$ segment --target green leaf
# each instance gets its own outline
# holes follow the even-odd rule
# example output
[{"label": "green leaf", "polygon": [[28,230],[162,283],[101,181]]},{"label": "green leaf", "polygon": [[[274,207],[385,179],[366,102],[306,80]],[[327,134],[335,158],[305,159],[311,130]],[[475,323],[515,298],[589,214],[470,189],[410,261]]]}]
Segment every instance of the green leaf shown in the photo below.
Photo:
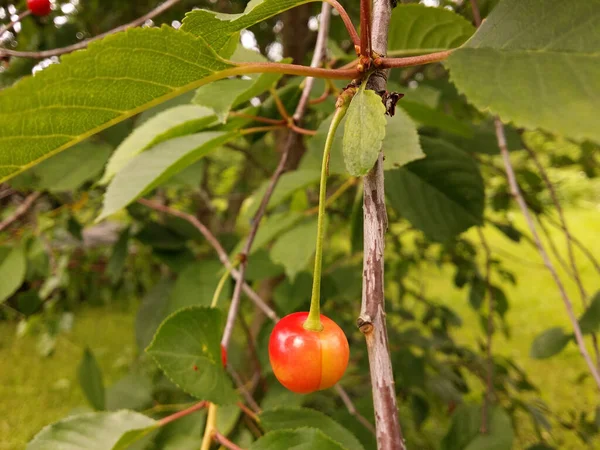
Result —
[{"label": "green leaf", "polygon": [[[111,450],[141,450],[147,448],[145,443],[138,442],[140,440],[156,430],[156,427],[152,426],[144,429],[132,430],[125,432]],[[133,447],[132,445],[137,441],[139,446]]]},{"label": "green leaf", "polygon": [[292,282],[298,273],[305,269],[312,258],[315,251],[317,230],[317,217],[314,217],[296,226],[279,237],[273,245],[271,249],[270,255],[273,261],[284,266],[286,274]]},{"label": "green leaf", "polygon": [[388,56],[399,56],[435,52],[460,47],[475,31],[474,26],[457,13],[441,8],[433,8],[420,5],[399,5],[393,10],[390,25],[390,30],[388,38]]},{"label": "green leaf", "polygon": [[[456,133],[452,134],[448,134],[443,137],[461,149],[468,152],[475,153],[480,153],[494,155],[500,153],[495,132],[495,127],[493,122],[487,121],[472,127],[471,130],[471,137],[467,138]],[[523,146],[519,132],[513,127],[508,125],[504,127],[508,150],[510,151],[522,149]]]},{"label": "green leaf", "polygon": [[486,283],[481,279],[477,277],[472,280],[469,291],[469,303],[473,309],[477,311],[480,309],[485,297],[487,289]]},{"label": "green leaf", "polygon": [[597,332],[600,328],[600,290],[594,296],[591,302],[582,316],[579,320],[580,325],[582,333],[587,334]]},{"label": "green leaf", "polygon": [[489,429],[487,434],[478,434],[465,448],[465,450],[510,450],[513,448],[514,434],[511,418],[502,408],[494,407],[491,411],[489,419]]},{"label": "green leaf", "polygon": [[[102,171],[105,164],[113,150],[112,146],[102,143],[98,143],[88,140],[72,147],[48,160],[44,160],[38,165],[28,170],[10,182],[15,187],[24,183],[37,190],[47,190],[51,192],[58,192],[75,190],[81,187],[84,183],[96,179]],[[27,184],[26,180],[32,180]]]},{"label": "green leaf", "polygon": [[46,427],[36,435],[28,445],[26,450],[112,450],[124,433],[133,430],[143,430],[156,425],[155,421],[144,415],[130,411],[121,411],[117,412],[104,412],[83,414],[69,417]]},{"label": "green leaf", "polygon": [[251,445],[249,450],[347,450],[343,447],[328,437],[322,431],[312,428],[303,428],[295,430],[281,430],[269,432],[256,441]]},{"label": "green leaf", "polygon": [[183,22],[181,30],[204,38],[209,45],[220,55],[227,58],[231,56],[238,43],[238,33],[242,30],[273,16],[299,5],[309,2],[313,0],[252,0],[246,6],[244,13],[236,14],[219,13],[207,10],[195,10],[187,14]]},{"label": "green leaf", "polygon": [[448,115],[438,110],[419,103],[403,100],[398,104],[414,121],[422,125],[434,127],[444,131],[468,138],[473,137],[473,132],[470,125],[455,118],[454,116]]},{"label": "green leaf", "polygon": [[561,327],[553,327],[543,332],[536,337],[533,342],[530,351],[530,357],[537,359],[545,359],[555,355],[561,352],[571,339],[571,337],[565,334]]},{"label": "green leaf", "polygon": [[123,409],[140,410],[151,406],[153,402],[153,388],[152,381],[146,376],[139,373],[133,372],[126,375],[107,389],[106,394],[106,409],[110,411],[115,411]]},{"label": "green leaf", "polygon": [[102,212],[97,220],[99,221],[118,211],[164,182],[174,175],[195,162],[227,141],[236,137],[237,133],[204,132],[176,138],[163,142],[136,156],[120,171],[116,175],[109,185],[105,194]]},{"label": "green leaf", "polygon": [[175,107],[162,111],[140,125],[126,138],[122,142],[115,151],[107,165],[103,178],[101,183],[108,183],[113,176],[126,166],[128,162],[143,151],[160,143],[174,138],[198,132],[215,122],[214,112],[209,109],[193,105],[180,105]]},{"label": "green leaf", "polygon": [[78,368],[78,377],[80,385],[90,405],[96,410],[100,411],[105,409],[105,404],[106,402],[104,385],[102,377],[102,373],[97,361],[89,348],[86,348]]},{"label": "green leaf", "polygon": [[125,32],[117,33],[90,45],[88,49],[63,56],[60,64],[53,65],[32,77],[27,77],[0,92],[0,182],[20,172],[104,129],[155,105],[216,79],[225,77],[229,74],[223,71],[232,67],[230,63],[220,58],[204,40],[170,27],[158,28],[134,28]]},{"label": "green leaf", "polygon": [[[171,293],[167,310],[170,313],[182,308],[190,306],[209,306],[216,288],[223,272],[223,266],[218,260],[201,260],[188,265],[179,275],[174,285]],[[220,305],[229,297],[231,292],[230,285],[226,283],[219,298]]]},{"label": "green leaf", "polygon": [[[258,75],[250,75],[244,78],[233,78],[222,80],[200,87],[196,92],[193,103],[210,108],[214,112],[221,123],[225,123],[230,112],[234,108],[241,105],[258,96],[276,84],[281,78],[283,74],[273,73],[267,73]],[[268,60],[259,53],[249,50],[239,45],[238,48],[231,58],[232,61],[241,61],[264,62]],[[287,58],[280,62],[290,63],[291,59]]]},{"label": "green leaf", "polygon": [[600,129],[597,122],[597,112],[600,108],[600,35],[596,32],[600,27],[600,0],[569,2],[561,0],[503,0],[492,12],[476,33],[464,46],[453,53],[447,61],[452,81],[471,103],[481,110],[499,115],[503,121],[529,128],[539,127],[580,140],[590,139],[600,143]]},{"label": "green leaf", "polygon": [[[402,166],[414,160],[424,157],[419,140],[416,125],[408,115],[398,107],[393,117],[386,116],[386,128],[384,140],[381,148],[385,155],[384,164],[384,170],[390,170]],[[315,136],[308,141],[308,151],[303,158],[299,169],[309,171],[320,171],[324,146],[332,116],[329,116],[319,127]],[[330,156],[330,174],[346,174],[347,172],[344,164],[342,150],[345,131],[346,117],[341,123],[334,139]]]},{"label": "green leaf", "polygon": [[112,253],[108,261],[105,272],[114,284],[121,279],[128,254],[128,247],[130,236],[130,228],[126,228],[119,236],[119,237],[113,248]]},{"label": "green leaf", "polygon": [[432,239],[442,242],[448,241],[472,226],[481,224],[483,219],[484,199],[484,185],[478,166],[469,156],[454,146],[442,140],[422,137],[420,141],[427,157],[411,163],[402,168],[386,172],[386,193],[392,208]]},{"label": "green leaf", "polygon": [[237,401],[237,396],[221,363],[221,352],[220,341],[223,324],[221,312],[216,309],[201,307],[191,307],[180,310],[168,317],[160,326],[151,344],[146,350],[170,379],[182,389],[194,397],[218,404],[229,404]]},{"label": "green leaf", "polygon": [[366,90],[366,82],[364,82],[353,97],[347,111],[343,137],[343,152],[345,164],[348,172],[353,176],[363,176],[372,168],[379,154],[386,131],[385,109],[380,96],[371,90]]},{"label": "green leaf", "polygon": [[330,438],[340,444],[348,450],[363,450],[363,447],[353,434],[335,421],[321,412],[312,409],[304,408],[274,408],[276,409],[266,410],[259,415],[261,425],[267,432],[272,431],[289,429],[291,430],[304,427],[310,427],[321,431]]},{"label": "green leaf", "polygon": [[21,246],[17,246],[12,248],[4,247],[0,247],[0,304],[12,296],[19,288],[25,279],[26,269],[26,255]]}]

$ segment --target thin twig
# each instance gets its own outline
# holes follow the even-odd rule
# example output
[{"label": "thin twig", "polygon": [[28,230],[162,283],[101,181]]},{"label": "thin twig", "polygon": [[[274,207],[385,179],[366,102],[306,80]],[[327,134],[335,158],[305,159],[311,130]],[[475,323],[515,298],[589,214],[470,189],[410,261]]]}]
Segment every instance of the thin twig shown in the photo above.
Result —
[{"label": "thin twig", "polygon": [[[232,268],[232,264],[227,253],[216,238],[208,228],[194,216],[161,204],[157,202],[145,199],[139,199],[138,203],[145,205],[157,211],[169,214],[178,217],[187,221],[195,227],[207,240],[216,252],[222,264],[227,268]],[[279,318],[275,311],[269,307],[251,287],[246,282],[243,287],[245,293],[256,306],[268,317],[273,320],[278,322]],[[237,281],[240,277],[240,273],[235,269],[231,270],[232,277]]]},{"label": "thin twig", "polygon": [[213,440],[219,444],[230,450],[244,450],[229,440],[223,435],[221,434],[217,431],[216,430],[213,434]]},{"label": "thin twig", "polygon": [[[533,150],[527,145],[523,145],[536,166],[549,193],[558,214],[559,218],[566,240],[567,252],[571,269],[571,274],[575,281],[578,288],[583,306],[587,309],[587,294],[582,282],[573,249],[573,239],[567,224],[566,218],[554,186],[539,159]],[[592,333],[592,342],[596,359],[596,363],[600,368],[600,350],[596,333]],[[551,237],[539,216],[538,221],[547,237],[549,242],[552,243]],[[564,269],[569,273],[568,267]]]},{"label": "thin twig", "polygon": [[486,268],[485,279],[488,302],[487,333],[486,357],[487,359],[486,382],[486,389],[485,400],[482,409],[482,414],[481,433],[486,434],[489,432],[489,412],[491,408],[493,393],[493,372],[494,366],[492,352],[493,330],[493,313],[495,308],[494,301],[494,292],[491,285],[491,269],[492,255],[491,251],[481,227],[477,227],[477,229],[482,246],[484,248],[486,259]]},{"label": "thin twig", "polygon": [[[571,235],[570,237],[572,242],[576,245],[582,253],[587,257],[594,267],[600,275],[600,263],[586,245],[580,241],[577,237]],[[554,220],[550,217],[547,217],[548,222],[553,226],[558,229],[562,229],[562,226],[558,222]]]},{"label": "thin twig", "polygon": [[241,402],[238,402],[237,405],[243,412],[253,420],[258,423],[260,420],[257,414]]},{"label": "thin twig", "polygon": [[[319,67],[326,53],[327,38],[330,25],[331,7],[328,3],[323,3],[320,16],[319,32],[317,37],[317,41],[315,45],[315,50],[311,62],[311,67]],[[299,102],[298,103],[293,118],[295,122],[299,122],[301,119],[306,109],[314,83],[314,77],[307,77],[304,81],[304,85]]]},{"label": "thin twig", "polygon": [[34,192],[27,197],[23,202],[15,211],[11,216],[7,217],[4,221],[0,222],[0,232],[5,230],[27,213],[27,212],[33,205],[37,199],[41,196],[41,192]]},{"label": "thin twig", "polygon": [[17,18],[18,19],[13,20],[6,25],[4,27],[0,28],[0,40],[4,34],[12,28],[23,19],[31,14],[31,11],[28,9],[19,14]]},{"label": "thin twig", "polygon": [[202,409],[208,405],[208,401],[202,401],[186,409],[173,414],[163,418],[158,421],[158,426],[163,426],[185,416]]},{"label": "thin twig", "polygon": [[252,410],[258,415],[261,411],[260,407],[253,398],[251,394],[244,384],[243,380],[241,378],[237,372],[231,367],[229,367],[228,370],[240,392]]},{"label": "thin twig", "polygon": [[447,50],[445,51],[437,52],[423,55],[399,58],[378,58],[374,61],[376,66],[383,69],[392,68],[399,68],[415,66],[437,62],[446,60],[454,50]]},{"label": "thin twig", "polygon": [[[383,153],[380,153],[376,163],[363,180],[364,185],[363,208],[364,236],[362,298],[360,315],[357,321],[360,331],[364,334],[367,346],[375,414],[377,446],[379,450],[407,450],[398,418],[397,400],[392,365],[390,357],[385,311],[384,282],[384,259],[385,233],[387,229],[387,215],[384,188]],[[391,14],[391,2],[387,0],[374,0],[373,4],[371,45],[373,51],[383,56],[387,49],[388,33]],[[378,70],[370,76],[367,87],[377,92],[385,92],[387,85],[387,73],[381,65]]]},{"label": "thin twig", "polygon": [[349,413],[353,416],[366,428],[375,434],[375,427],[363,416],[358,412],[355,406],[347,392],[337,383],[334,388],[340,397],[342,401],[346,407]]},{"label": "thin twig", "polygon": [[498,143],[505,167],[511,192],[518,204],[524,216],[539,252],[545,264],[552,276],[558,288],[566,309],[570,321],[572,326],[577,344],[582,355],[598,388],[600,389],[600,375],[589,354],[584,341],[580,326],[574,312],[572,303],[541,241],[526,203],[519,189],[513,167],[511,163],[504,130],[504,126],[497,116],[495,122],[496,134]]},{"label": "thin twig", "polygon": [[470,0],[471,3],[473,16],[475,25],[478,29],[481,24],[482,22],[480,11],[477,2],[477,0]]},{"label": "thin twig", "polygon": [[335,8],[339,13],[341,17],[353,43],[356,46],[360,44],[360,39],[356,30],[348,14],[340,3],[335,0],[323,0]]},{"label": "thin twig", "polygon": [[69,46],[44,51],[32,52],[16,51],[4,49],[0,49],[0,56],[10,56],[37,59],[44,59],[69,53],[86,48],[91,43],[112,34],[143,25],[146,21],[154,18],[180,2],[182,0],[168,0],[163,3],[151,11],[137,19],[127,24],[122,25],[92,38],[87,39]]},{"label": "thin twig", "polygon": [[[242,251],[242,257],[239,269],[239,275],[234,290],[221,342],[222,346],[227,350],[232,334],[235,321],[239,308],[242,288],[251,248],[262,219],[267,209],[268,204],[276,186],[286,167],[288,156],[295,138],[294,133],[290,132],[281,154],[280,160],[277,167],[270,180],[257,211],[253,219],[252,225]],[[325,53],[326,39],[321,36],[328,36],[329,28],[322,25],[319,30],[317,41],[318,47],[315,48],[315,52],[321,55],[317,62],[315,57],[315,67],[319,64],[323,54]],[[299,102],[292,117],[297,117],[299,122],[304,114],[306,107],[306,103],[300,104]],[[278,106],[283,117],[287,119],[289,116],[275,94],[275,99]],[[303,90],[311,92],[312,87],[312,82],[305,85]],[[330,10],[323,5],[322,16],[330,14]],[[325,24],[329,23],[328,19]]]}]

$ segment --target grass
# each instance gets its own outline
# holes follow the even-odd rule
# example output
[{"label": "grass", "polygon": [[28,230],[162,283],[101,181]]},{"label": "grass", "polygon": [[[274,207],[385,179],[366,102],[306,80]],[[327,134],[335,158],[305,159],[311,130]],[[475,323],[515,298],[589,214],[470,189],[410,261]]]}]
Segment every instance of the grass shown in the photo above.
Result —
[{"label": "grass", "polygon": [[[0,446],[0,450],[19,450],[24,448],[27,441],[45,425],[65,416],[75,408],[85,403],[77,381],[76,371],[84,345],[88,345],[94,352],[104,373],[105,383],[109,385],[125,372],[134,352],[133,327],[134,313],[107,307],[103,308],[87,308],[77,314],[73,331],[59,342],[55,354],[49,358],[40,358],[34,350],[36,341],[33,337],[15,338],[15,326],[0,322]],[[519,281],[516,286],[503,285],[511,303],[508,319],[513,337],[508,341],[497,335],[494,342],[495,351],[511,357],[527,371],[531,379],[542,389],[542,398],[554,412],[564,416],[569,408],[584,409],[591,412],[598,404],[597,389],[589,378],[580,385],[575,384],[577,377],[587,369],[573,342],[560,355],[542,362],[529,358],[529,348],[534,337],[545,329],[555,326],[569,327],[563,303],[553,282],[535,249],[525,244],[514,244],[494,229],[486,227],[485,234],[496,257],[501,259],[505,267],[515,272]],[[459,312],[466,323],[455,333],[459,342],[470,343],[482,335],[478,320],[467,304],[465,289],[460,291],[453,287],[451,274],[433,267],[425,274],[428,293]],[[600,255],[600,214],[595,211],[573,210],[568,213],[569,224],[573,233],[596,255]],[[599,277],[587,260],[578,252],[577,256],[583,281],[590,294],[600,288]],[[556,447],[562,450],[578,450],[584,447],[574,436],[555,427],[553,431]],[[523,449],[534,442],[527,423],[522,423],[524,435],[519,437],[516,449]],[[574,283],[568,280],[566,288],[572,297],[578,314],[583,310]],[[563,239],[557,231],[554,236],[561,252],[565,250]],[[467,234],[475,243],[479,237],[473,229]],[[524,230],[524,222],[517,220],[517,224]]]},{"label": "grass", "polygon": [[[561,325],[568,333],[571,329],[564,304],[553,280],[535,248],[527,244],[520,245],[510,241],[494,228],[486,226],[485,235],[493,253],[493,257],[500,259],[505,267],[513,271],[518,279],[518,285],[502,284],[510,302],[507,319],[511,329],[511,340],[506,340],[499,333],[494,339],[494,352],[513,358],[528,374],[533,383],[540,387],[542,400],[556,413],[566,419],[568,409],[584,410],[592,413],[600,403],[597,388],[590,376],[580,385],[575,382],[581,373],[590,373],[575,344],[571,342],[563,352],[552,358],[544,360],[534,360],[529,355],[530,346],[536,335],[549,328]],[[425,274],[428,293],[458,312],[464,320],[464,325],[455,333],[459,342],[472,344],[482,333],[478,319],[468,305],[466,289],[460,291],[453,287],[451,272],[445,271],[441,274],[439,270],[433,267]],[[567,218],[571,233],[582,241],[596,257],[600,256],[600,215],[597,211],[583,210],[570,210]],[[575,252],[583,283],[590,296],[600,289],[600,276],[579,250]],[[552,431],[556,446],[562,450],[579,450],[585,447],[572,433],[567,433],[555,424]],[[571,298],[578,316],[582,313],[583,309],[576,285],[552,258]],[[557,231],[551,234],[561,254],[566,256],[566,246],[561,233]],[[521,436],[518,448],[525,448],[535,442],[534,436]],[[476,230],[470,230],[467,235],[474,242],[479,242]],[[520,230],[525,231],[525,222],[518,216],[516,223]],[[589,339],[588,351],[593,352]],[[526,431],[529,424],[521,424]]]},{"label": "grass", "polygon": [[126,372],[135,350],[133,331],[134,316],[132,312],[125,312],[108,307],[100,308],[88,307],[77,314],[72,332],[59,339],[53,356],[46,358],[40,357],[35,350],[38,339],[32,336],[16,337],[14,324],[0,323],[0,410],[0,450],[23,450],[26,444],[42,427],[67,415],[75,408],[85,405],[85,400],[77,381],[77,368],[85,346],[90,346],[103,370],[105,384],[110,385]]}]

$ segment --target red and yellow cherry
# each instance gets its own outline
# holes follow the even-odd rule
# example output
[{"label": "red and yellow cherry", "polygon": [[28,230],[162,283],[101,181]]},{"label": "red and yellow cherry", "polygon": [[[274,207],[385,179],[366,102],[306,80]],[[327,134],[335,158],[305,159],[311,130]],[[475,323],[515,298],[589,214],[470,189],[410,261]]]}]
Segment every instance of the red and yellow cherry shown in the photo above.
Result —
[{"label": "red and yellow cherry", "polygon": [[227,352],[224,346],[221,343],[221,356],[223,367],[226,367],[227,365]]},{"label": "red and yellow cherry", "polygon": [[39,16],[44,16],[48,15],[51,11],[51,4],[50,0],[27,0],[27,5],[32,14]]},{"label": "red and yellow cherry", "polygon": [[270,337],[269,346],[269,357],[275,376],[283,386],[294,392],[304,394],[329,388],[336,384],[342,377],[347,367],[349,358],[349,347],[347,339],[343,331],[335,322],[323,315],[319,315],[323,327],[322,331],[312,331],[304,328],[304,324],[308,316],[309,312],[297,312],[289,315],[280,320],[275,326]]}]

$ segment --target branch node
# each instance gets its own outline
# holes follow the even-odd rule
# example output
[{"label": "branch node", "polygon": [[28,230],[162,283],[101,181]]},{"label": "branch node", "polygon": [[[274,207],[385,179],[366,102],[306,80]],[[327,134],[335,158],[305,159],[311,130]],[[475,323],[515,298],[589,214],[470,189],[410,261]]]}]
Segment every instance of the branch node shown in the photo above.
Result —
[{"label": "branch node", "polygon": [[373,328],[372,318],[368,315],[364,314],[366,315],[361,315],[357,320],[357,325],[359,329],[362,333],[366,335],[372,333],[374,326]]}]

